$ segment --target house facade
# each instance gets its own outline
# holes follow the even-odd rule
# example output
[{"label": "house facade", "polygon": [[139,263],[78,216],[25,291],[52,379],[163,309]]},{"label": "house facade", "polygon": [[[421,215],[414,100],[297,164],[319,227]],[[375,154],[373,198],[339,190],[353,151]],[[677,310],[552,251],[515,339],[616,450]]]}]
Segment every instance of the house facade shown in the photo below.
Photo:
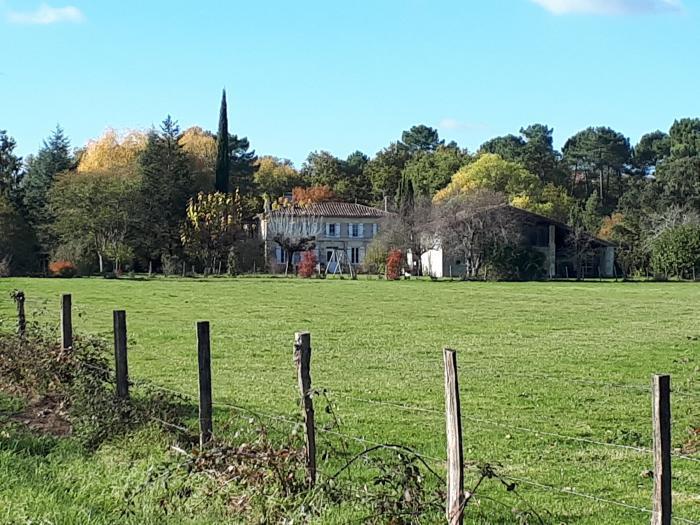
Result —
[{"label": "house facade", "polygon": [[[315,216],[319,223],[319,231],[315,238],[315,252],[322,271],[334,272],[341,269],[346,272],[348,263],[355,270],[360,269],[369,245],[379,232],[381,220],[390,214],[383,210],[359,204],[340,202],[325,202],[291,209],[292,214]],[[275,214],[284,213],[280,210],[272,210],[259,216],[260,224],[259,232],[265,245],[266,262],[271,270],[282,271],[287,265],[284,250],[274,241],[270,226]],[[297,264],[302,254],[296,253],[292,261],[293,264]],[[288,208],[285,213],[291,213]]]},{"label": "house facade", "polygon": [[[588,255],[583,264],[583,276],[578,276],[570,244],[571,228],[566,224],[519,208],[511,207],[510,212],[514,214],[522,230],[523,244],[543,254],[543,266],[539,275],[546,278],[603,277],[616,277],[614,244],[590,235],[586,237],[589,245]],[[457,254],[445,253],[439,244],[421,256],[421,264],[424,274],[436,277],[459,277],[465,273],[464,260]]]}]

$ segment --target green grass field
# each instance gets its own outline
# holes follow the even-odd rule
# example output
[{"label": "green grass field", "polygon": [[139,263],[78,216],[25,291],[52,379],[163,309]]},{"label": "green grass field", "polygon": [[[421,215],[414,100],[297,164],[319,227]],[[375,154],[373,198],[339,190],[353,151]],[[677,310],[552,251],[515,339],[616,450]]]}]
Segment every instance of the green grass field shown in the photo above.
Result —
[{"label": "green grass field", "polygon": [[[6,329],[14,324],[14,306],[8,294],[18,287],[26,292],[29,317],[57,325],[59,293],[73,293],[75,331],[111,335],[111,310],[126,309],[129,330],[131,375],[191,394],[197,391],[195,321],[211,321],[215,402],[239,405],[267,413],[298,418],[296,377],[291,358],[294,331],[311,331],[313,386],[327,388],[345,433],[378,442],[408,444],[428,457],[445,457],[442,347],[458,349],[465,456],[467,463],[492,463],[501,474],[650,509],[651,479],[641,475],[652,467],[650,454],[529,432],[524,429],[639,447],[651,446],[651,403],[648,388],[652,373],[671,373],[673,385],[673,445],[680,448],[688,439],[690,427],[700,427],[700,286],[687,283],[479,283],[412,281],[333,281],[260,278],[202,280],[0,279],[0,316]],[[94,455],[80,454],[69,442],[37,441],[26,447],[0,433],[0,522],[111,523],[117,520],[121,487],[142,475],[147,465],[166,454],[167,443],[147,432],[103,447]],[[548,523],[605,524],[648,523],[649,514],[523,483],[517,489]],[[674,515],[700,523],[700,462],[674,458]],[[494,480],[480,488],[481,508],[493,513],[478,523],[518,523],[509,509],[522,503]],[[216,519],[216,507],[201,517],[160,516],[156,510],[143,508],[134,523],[206,523]],[[432,409],[437,412],[406,410],[391,405],[366,403],[359,398]],[[344,523],[342,513],[318,517],[318,523]],[[219,408],[216,417],[227,418],[225,408]],[[320,425],[331,418],[319,411]],[[471,472],[466,479],[468,488],[476,479]],[[506,503],[505,507],[491,503],[489,497]]]}]

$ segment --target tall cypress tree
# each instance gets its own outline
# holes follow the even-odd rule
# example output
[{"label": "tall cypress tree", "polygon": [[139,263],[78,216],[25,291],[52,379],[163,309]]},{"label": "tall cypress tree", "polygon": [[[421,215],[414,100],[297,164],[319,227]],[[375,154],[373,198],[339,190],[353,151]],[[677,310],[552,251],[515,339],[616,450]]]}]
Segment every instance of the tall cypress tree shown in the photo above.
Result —
[{"label": "tall cypress tree", "polygon": [[228,127],[226,93],[224,88],[222,95],[220,110],[219,124],[217,140],[217,151],[215,190],[219,192],[229,193],[230,161],[229,138]]}]

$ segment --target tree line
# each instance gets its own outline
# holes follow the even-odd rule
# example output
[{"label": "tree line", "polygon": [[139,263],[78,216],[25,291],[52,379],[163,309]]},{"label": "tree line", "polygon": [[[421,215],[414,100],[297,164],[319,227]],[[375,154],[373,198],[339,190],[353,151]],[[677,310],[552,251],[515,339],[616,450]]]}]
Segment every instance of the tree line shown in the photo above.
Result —
[{"label": "tree line", "polygon": [[[417,124],[371,157],[357,150],[344,159],[325,151],[313,151],[298,170],[289,160],[255,154],[247,138],[229,133],[225,93],[222,95],[218,133],[195,127],[182,131],[169,115],[156,130],[121,134],[111,131],[75,150],[60,126],[53,131],[37,153],[22,159],[15,154],[16,142],[6,131],[0,130],[0,274],[35,274],[45,272],[48,263],[68,262],[84,273],[131,270],[176,273],[192,267],[213,272],[235,272],[263,266],[262,252],[256,237],[256,216],[268,205],[285,205],[293,194],[296,203],[335,199],[393,209],[402,225],[388,228],[393,234],[392,246],[420,254],[422,234],[416,230],[426,209],[454,210],[443,215],[441,237],[459,240],[464,223],[454,224],[456,201],[469,208],[504,203],[562,221],[577,229],[616,242],[619,267],[627,274],[651,272],[686,277],[700,265],[700,119],[677,119],[668,132],[652,131],[633,146],[626,136],[608,127],[588,127],[568,139],[560,151],[553,147],[553,129],[540,123],[521,128],[518,133],[492,138],[471,153],[454,142],[445,143],[434,128]],[[476,253],[473,269],[483,266]]]}]

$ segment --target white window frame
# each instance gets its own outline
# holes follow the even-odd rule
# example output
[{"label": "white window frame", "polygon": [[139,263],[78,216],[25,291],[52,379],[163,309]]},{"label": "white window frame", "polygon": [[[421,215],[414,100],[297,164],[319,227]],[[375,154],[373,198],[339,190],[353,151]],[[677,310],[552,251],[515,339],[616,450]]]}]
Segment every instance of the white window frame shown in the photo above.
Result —
[{"label": "white window frame", "polygon": [[361,237],[360,236],[360,225],[357,223],[353,223],[349,224],[350,233],[350,237],[357,238]]}]

